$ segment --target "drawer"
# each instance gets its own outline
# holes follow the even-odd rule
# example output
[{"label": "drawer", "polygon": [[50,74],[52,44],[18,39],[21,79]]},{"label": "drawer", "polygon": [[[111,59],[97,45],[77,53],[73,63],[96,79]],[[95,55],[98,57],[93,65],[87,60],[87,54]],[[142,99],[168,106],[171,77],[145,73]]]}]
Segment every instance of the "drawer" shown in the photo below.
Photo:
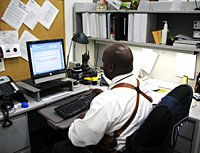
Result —
[{"label": "drawer", "polygon": [[180,137],[178,137],[177,142],[175,147],[175,151],[177,152],[184,153],[190,153],[191,149],[191,144],[192,146],[191,142],[186,139],[184,139]]},{"label": "drawer", "polygon": [[[18,151],[22,149],[23,150],[29,148],[29,134],[27,117],[24,113],[23,115],[17,116],[10,119],[11,120],[13,124],[10,127],[2,128],[3,121],[0,122],[0,140],[1,138],[0,145],[0,152],[3,153],[12,153]],[[26,150],[25,152],[27,152]]]},{"label": "drawer", "polygon": [[189,139],[192,140],[193,136],[194,129],[195,125],[194,122],[193,122],[189,120],[188,120],[181,131],[180,130],[179,136],[181,136]]}]

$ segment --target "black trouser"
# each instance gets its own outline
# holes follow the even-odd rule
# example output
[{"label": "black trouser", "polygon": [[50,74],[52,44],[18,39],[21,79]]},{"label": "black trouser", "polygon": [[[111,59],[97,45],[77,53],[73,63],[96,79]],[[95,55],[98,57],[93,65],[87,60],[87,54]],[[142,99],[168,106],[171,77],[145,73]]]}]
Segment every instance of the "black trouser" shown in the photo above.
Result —
[{"label": "black trouser", "polygon": [[102,150],[96,146],[79,147],[74,146],[71,142],[70,140],[65,140],[67,141],[62,141],[57,143],[53,146],[52,151],[51,153],[108,153],[106,152],[103,150]]}]

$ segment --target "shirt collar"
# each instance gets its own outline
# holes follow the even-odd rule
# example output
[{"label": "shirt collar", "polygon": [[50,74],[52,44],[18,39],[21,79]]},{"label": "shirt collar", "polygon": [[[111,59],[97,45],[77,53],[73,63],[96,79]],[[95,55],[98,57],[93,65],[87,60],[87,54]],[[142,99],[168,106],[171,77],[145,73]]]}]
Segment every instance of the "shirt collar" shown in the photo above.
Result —
[{"label": "shirt collar", "polygon": [[111,80],[111,84],[109,85],[109,89],[113,87],[113,86],[119,82],[121,82],[121,80],[126,79],[128,77],[133,75],[133,73],[131,72],[129,73],[120,75],[115,77]]}]

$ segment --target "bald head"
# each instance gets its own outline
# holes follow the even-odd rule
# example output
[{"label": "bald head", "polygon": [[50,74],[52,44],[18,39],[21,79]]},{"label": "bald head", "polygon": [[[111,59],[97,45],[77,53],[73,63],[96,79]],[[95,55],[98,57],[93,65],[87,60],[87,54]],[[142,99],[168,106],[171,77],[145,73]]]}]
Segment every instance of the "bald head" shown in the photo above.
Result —
[{"label": "bald head", "polygon": [[129,47],[119,44],[115,44],[111,46],[107,48],[106,48],[103,54],[103,58],[102,58],[104,65],[104,72],[106,76],[110,79],[114,78],[114,77],[119,75],[128,73],[132,71],[133,69],[133,57],[132,52]]}]

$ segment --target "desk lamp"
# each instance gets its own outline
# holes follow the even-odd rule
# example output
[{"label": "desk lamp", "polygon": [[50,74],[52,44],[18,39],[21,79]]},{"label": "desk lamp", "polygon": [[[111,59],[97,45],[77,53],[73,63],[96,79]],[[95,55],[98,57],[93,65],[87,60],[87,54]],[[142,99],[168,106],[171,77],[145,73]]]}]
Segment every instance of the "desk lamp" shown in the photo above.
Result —
[{"label": "desk lamp", "polygon": [[87,45],[89,42],[87,37],[83,32],[79,32],[75,34],[72,38],[72,39],[69,50],[67,60],[67,65],[68,67],[68,62],[69,58],[70,50],[72,42],[73,41],[77,43],[84,44],[86,44],[86,51],[82,56],[82,70],[85,71],[89,70],[88,62],[89,58],[89,51],[87,49]]}]

